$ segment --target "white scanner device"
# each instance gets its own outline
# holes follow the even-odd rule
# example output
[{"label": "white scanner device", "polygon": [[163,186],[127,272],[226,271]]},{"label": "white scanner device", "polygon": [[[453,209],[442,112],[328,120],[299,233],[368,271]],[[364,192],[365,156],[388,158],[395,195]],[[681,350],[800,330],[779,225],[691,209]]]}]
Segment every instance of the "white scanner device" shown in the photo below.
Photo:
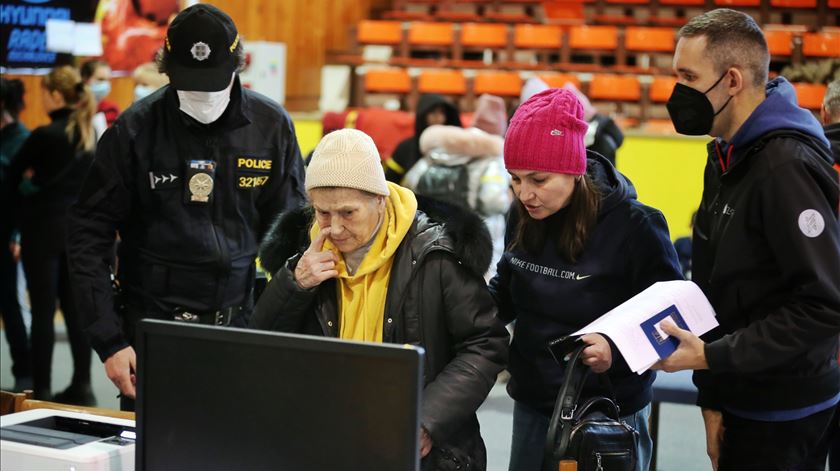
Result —
[{"label": "white scanner device", "polygon": [[135,421],[129,420],[50,409],[34,409],[0,416],[0,468],[4,471],[59,471],[133,471],[135,467]]}]

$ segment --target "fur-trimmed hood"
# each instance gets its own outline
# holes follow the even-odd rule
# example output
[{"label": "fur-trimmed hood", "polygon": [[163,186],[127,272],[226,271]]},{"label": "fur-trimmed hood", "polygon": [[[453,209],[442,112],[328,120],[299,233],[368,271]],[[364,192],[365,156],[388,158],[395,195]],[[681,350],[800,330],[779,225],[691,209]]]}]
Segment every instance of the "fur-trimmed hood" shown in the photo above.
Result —
[{"label": "fur-trimmed hood", "polygon": [[[492,255],[492,241],[486,226],[480,217],[473,212],[453,205],[416,195],[418,203],[418,210],[413,224],[401,245],[411,244],[411,252],[418,255],[428,253],[433,246],[450,252],[467,268],[479,277],[484,276],[490,266]],[[259,255],[262,265],[266,271],[273,274],[283,266],[289,258],[304,251],[310,245],[309,232],[315,214],[310,205],[280,214],[271,225],[260,246]]]}]

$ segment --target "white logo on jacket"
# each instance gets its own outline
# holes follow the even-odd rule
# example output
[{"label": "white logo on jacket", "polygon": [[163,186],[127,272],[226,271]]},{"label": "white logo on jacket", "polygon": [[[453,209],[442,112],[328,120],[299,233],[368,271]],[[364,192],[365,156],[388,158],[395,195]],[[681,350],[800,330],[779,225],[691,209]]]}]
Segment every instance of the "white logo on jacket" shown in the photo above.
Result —
[{"label": "white logo on jacket", "polygon": [[820,235],[823,231],[825,227],[825,222],[823,217],[817,210],[811,209],[807,209],[800,214],[798,218],[798,224],[800,229],[804,235],[810,238],[814,238]]},{"label": "white logo on jacket", "polygon": [[516,257],[511,257],[510,262],[513,266],[533,273],[548,276],[555,278],[579,281],[589,278],[594,275],[585,275],[579,274],[573,271],[561,270],[557,268],[545,266],[525,261]]}]

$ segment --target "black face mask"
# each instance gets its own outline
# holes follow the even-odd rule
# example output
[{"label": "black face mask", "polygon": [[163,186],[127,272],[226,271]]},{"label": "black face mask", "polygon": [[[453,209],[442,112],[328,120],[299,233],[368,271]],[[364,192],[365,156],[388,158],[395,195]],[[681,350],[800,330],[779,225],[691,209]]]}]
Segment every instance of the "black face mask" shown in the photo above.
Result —
[{"label": "black face mask", "polygon": [[684,135],[707,135],[711,130],[714,118],[725,109],[732,97],[731,95],[724,105],[716,113],[706,94],[717,86],[727,74],[726,71],[713,85],[703,92],[679,83],[676,84],[666,106],[676,131]]}]

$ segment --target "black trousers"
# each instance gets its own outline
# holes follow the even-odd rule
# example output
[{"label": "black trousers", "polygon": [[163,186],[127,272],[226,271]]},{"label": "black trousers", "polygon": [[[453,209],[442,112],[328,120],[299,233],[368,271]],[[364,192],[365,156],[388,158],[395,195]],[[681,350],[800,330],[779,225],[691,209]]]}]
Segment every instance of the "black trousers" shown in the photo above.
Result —
[{"label": "black trousers", "polygon": [[0,314],[2,318],[6,336],[9,346],[12,365],[12,373],[15,379],[31,377],[31,361],[29,341],[21,311],[18,299],[17,272],[17,265],[6,245],[0,245]]},{"label": "black trousers", "polygon": [[86,384],[90,382],[90,374],[92,351],[90,344],[83,330],[82,321],[73,299],[67,263],[66,252],[54,255],[45,250],[40,252],[36,244],[27,245],[24,240],[22,247],[22,260],[27,282],[30,298],[32,317],[31,345],[32,349],[33,386],[35,398],[51,399],[51,375],[52,357],[55,339],[54,322],[57,300],[64,316],[74,365],[73,384]]},{"label": "black trousers", "polygon": [[829,409],[795,421],[779,422],[764,422],[745,419],[723,412],[724,435],[720,454],[718,471],[825,471],[827,447],[831,426],[837,426],[835,414],[837,407]]}]

